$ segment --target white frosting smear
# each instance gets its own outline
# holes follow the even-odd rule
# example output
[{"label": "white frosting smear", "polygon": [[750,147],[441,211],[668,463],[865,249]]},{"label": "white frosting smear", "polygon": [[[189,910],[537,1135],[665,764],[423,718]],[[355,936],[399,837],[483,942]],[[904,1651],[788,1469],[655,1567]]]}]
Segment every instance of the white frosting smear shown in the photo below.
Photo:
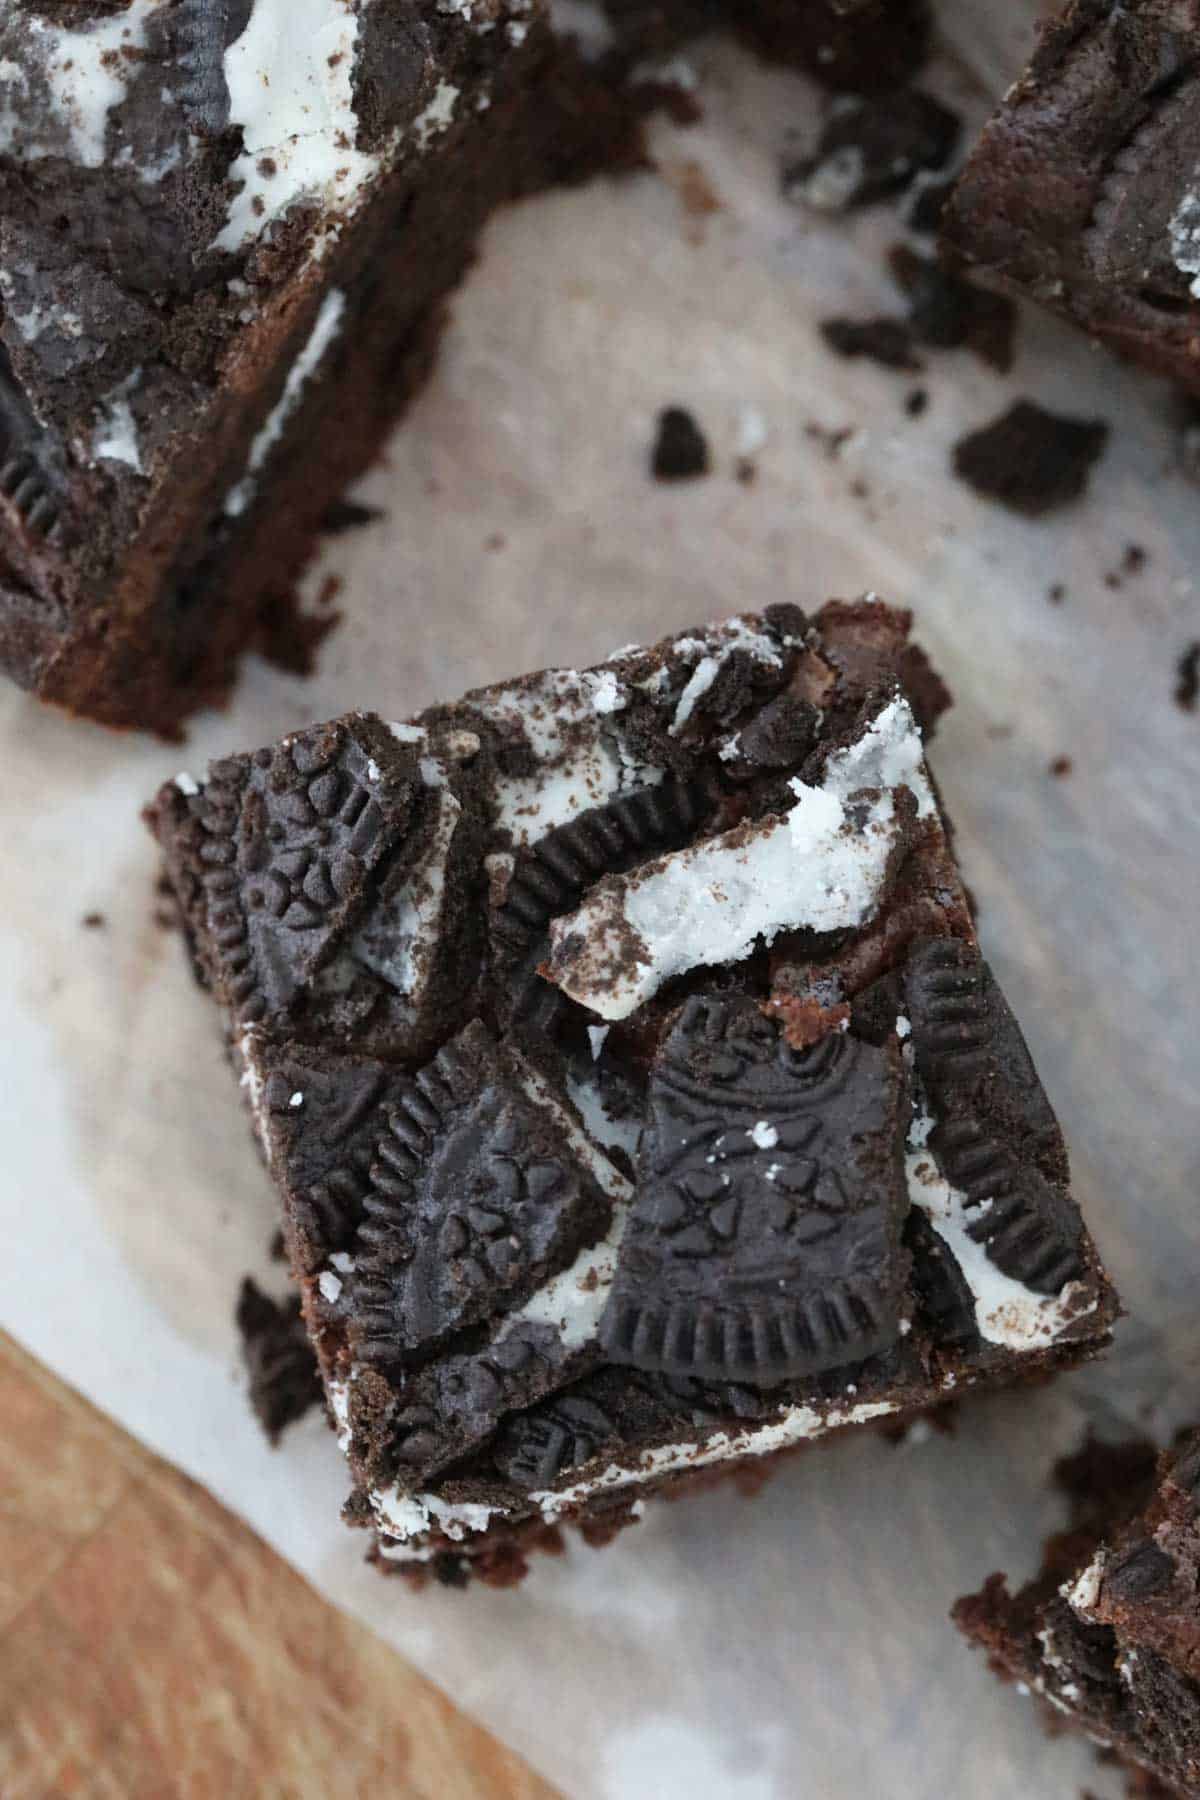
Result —
[{"label": "white frosting smear", "polygon": [[30,19],[30,29],[40,41],[41,57],[54,108],[69,132],[72,156],[84,167],[100,168],[105,164],[109,112],[124,99],[127,76],[138,66],[122,53],[145,48],[147,23],[163,0],[134,0],[128,9],[115,15],[94,19],[75,29],[51,25],[41,18]]},{"label": "white frosting smear", "polygon": [[340,328],[345,306],[345,297],[341,291],[334,289],[325,296],[310,338],[288,374],[282,395],[252,443],[244,476],[227,495],[224,509],[227,516],[238,517],[252,504],[257,488],[257,476],[286,429],[287,424],[300,402],[305,386],[327,353]]},{"label": "white frosting smear", "polygon": [[354,104],[353,81],[359,25],[357,0],[255,0],[244,31],[225,53],[224,72],[230,98],[230,123],[243,129],[244,152],[231,167],[230,178],[245,184],[231,204],[228,220],[214,247],[236,252],[298,201],[315,201],[329,211],[348,211],[379,168],[381,159],[357,150],[358,120]]},{"label": "white frosting smear", "polygon": [[1168,224],[1172,258],[1181,272],[1191,277],[1190,291],[1194,297],[1200,298],[1200,191],[1186,190]]},{"label": "white frosting smear", "polygon": [[881,711],[856,743],[830,757],[820,788],[793,780],[796,803],[786,815],[737,829],[598,884],[575,912],[556,919],[551,926],[550,975],[570,996],[607,1021],[623,1019],[654,994],[665,981],[698,966],[731,964],[746,958],[759,938],[768,944],[782,931],[805,928],[820,932],[859,928],[872,917],[883,895],[890,862],[902,829],[895,796],[902,787],[913,793],[919,818],[934,812],[919,730],[906,700],[897,698]]},{"label": "white frosting smear", "polygon": [[1098,1298],[1085,1308],[1078,1303],[1085,1290],[1079,1282],[1068,1283],[1057,1297],[1039,1294],[1003,1273],[970,1234],[968,1226],[991,1201],[971,1209],[965,1195],[943,1178],[926,1146],[935,1121],[926,1114],[917,1117],[910,1132],[906,1165],[910,1201],[923,1211],[956,1260],[975,1300],[976,1325],[984,1340],[1016,1352],[1032,1352],[1054,1343],[1068,1326],[1097,1309]]}]

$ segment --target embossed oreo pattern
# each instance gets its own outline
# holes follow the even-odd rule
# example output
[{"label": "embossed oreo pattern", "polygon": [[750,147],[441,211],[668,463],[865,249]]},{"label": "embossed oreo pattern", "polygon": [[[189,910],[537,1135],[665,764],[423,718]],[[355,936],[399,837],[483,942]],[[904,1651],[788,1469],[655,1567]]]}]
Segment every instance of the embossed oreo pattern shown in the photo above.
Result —
[{"label": "embossed oreo pattern", "polygon": [[914,948],[905,984],[916,1064],[937,1123],[929,1143],[939,1167],[966,1199],[970,1233],[1001,1271],[1035,1291],[1051,1295],[1084,1273],[1080,1220],[1065,1190],[1066,1156],[1059,1129],[1018,1026],[986,962],[975,948],[958,940],[935,940]]},{"label": "embossed oreo pattern", "polygon": [[406,1087],[378,1142],[358,1240],[358,1262],[353,1281],[352,1339],[359,1359],[386,1367],[422,1360],[464,1327],[492,1318],[532,1291],[538,1279],[564,1266],[579,1248],[601,1236],[610,1216],[607,1202],[546,1115],[535,1110],[483,1026],[474,1023]]},{"label": "embossed oreo pattern", "polygon": [[832,1032],[809,1050],[794,1051],[756,1003],[695,997],[686,1004],[652,1074],[635,1212],[600,1329],[605,1348],[615,1363],[713,1379],[772,1383],[860,1360],[895,1339],[904,1265],[898,1237],[906,1205],[898,1151],[904,1089],[898,1054]]}]

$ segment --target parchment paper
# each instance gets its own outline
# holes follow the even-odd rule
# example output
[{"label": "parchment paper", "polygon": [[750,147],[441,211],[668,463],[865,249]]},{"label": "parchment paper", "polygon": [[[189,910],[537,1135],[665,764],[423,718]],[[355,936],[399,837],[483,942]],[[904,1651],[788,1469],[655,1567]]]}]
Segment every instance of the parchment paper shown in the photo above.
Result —
[{"label": "parchment paper", "polygon": [[[209,1486],[335,1601],[370,1623],[571,1795],[1027,1800],[1117,1790],[1084,1744],[1045,1741],[1030,1709],[994,1684],[945,1622],[950,1600],[1000,1565],[1020,1576],[1058,1514],[1044,1480],[1089,1417],[1111,1428],[1150,1409],[1158,1429],[1200,1407],[1194,1298],[1200,1261],[1195,1091],[1200,1061],[1194,949],[1200,723],[1171,704],[1174,661],[1198,629],[1199,497],[1177,473],[1168,396],[1046,319],[1024,316],[1015,375],[1004,382],[962,352],[930,360],[926,416],[904,417],[909,378],[831,358],[815,331],[820,317],[897,308],[880,256],[897,231],[891,209],[826,224],[778,199],[778,155],[813,132],[818,102],[809,87],[714,40],[694,53],[706,116],[699,129],[657,128],[660,174],[537,200],[497,221],[459,302],[437,375],[360,494],[387,519],[330,544],[310,586],[342,576],[347,617],[310,683],[251,665],[227,715],[201,719],[185,752],[67,722],[9,691],[0,698],[4,862],[0,1324],[140,1437]],[[519,1592],[414,1595],[361,1566],[363,1539],[338,1523],[345,1482],[331,1435],[315,1416],[268,1450],[241,1394],[231,1309],[243,1272],[280,1291],[284,1277],[265,1257],[275,1215],[206,1001],[192,988],[178,941],[152,921],[155,860],[137,808],[175,770],[361,703],[395,717],[480,682],[550,661],[576,661],[732,610],[869,588],[916,607],[921,636],[958,695],[935,752],[987,941],[1073,1143],[1077,1187],[1132,1314],[1115,1358],[1048,1391],[973,1404],[956,1435],[898,1449],[864,1436],[794,1461],[753,1504],[723,1492],[657,1511],[610,1550],[543,1562]],[[1115,436],[1083,506],[1037,525],[987,507],[948,476],[949,445],[1019,393],[1113,422]],[[994,90],[1013,72],[1032,6],[956,3],[955,44],[934,82],[980,118],[985,96],[963,61],[972,56]],[[656,487],[644,466],[659,406],[690,405],[714,443],[716,473],[686,488]],[[1142,575],[1105,586],[1130,541],[1149,553]],[[754,485],[735,480],[735,459],[765,426]],[[809,427],[852,432],[834,458]],[[720,204],[701,213],[695,164]]]}]

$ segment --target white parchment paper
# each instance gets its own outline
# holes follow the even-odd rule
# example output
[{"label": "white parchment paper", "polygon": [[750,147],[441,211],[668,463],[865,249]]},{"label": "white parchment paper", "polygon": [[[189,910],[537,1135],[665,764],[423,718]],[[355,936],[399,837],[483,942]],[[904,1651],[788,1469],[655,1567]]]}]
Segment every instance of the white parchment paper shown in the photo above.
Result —
[{"label": "white parchment paper", "polygon": [[[311,586],[340,575],[347,617],[309,683],[250,665],[228,714],[200,719],[185,752],[68,722],[10,691],[0,696],[2,855],[0,1091],[0,1324],[140,1437],[208,1485],[336,1602],[368,1622],[573,1796],[1028,1799],[1116,1790],[1083,1744],[1045,1741],[1030,1710],[994,1685],[945,1620],[950,1600],[1000,1565],[1022,1575],[1058,1513],[1044,1480],[1086,1420],[1200,1411],[1194,1295],[1200,1263],[1195,900],[1200,822],[1200,723],[1171,704],[1174,661],[1199,628],[1200,496],[1177,474],[1167,395],[1047,319],[1024,316],[1016,371],[1005,382],[961,352],[930,360],[928,412],[915,422],[902,409],[914,379],[831,358],[815,331],[822,316],[897,308],[880,256],[898,230],[891,210],[824,223],[778,199],[778,156],[813,133],[819,103],[807,85],[715,41],[695,51],[706,120],[698,129],[657,128],[658,174],[531,202],[496,222],[456,310],[435,379],[360,494],[387,518],[330,544]],[[155,860],[137,809],[178,768],[362,704],[394,717],[505,673],[601,656],[618,644],[787,597],[805,603],[869,588],[916,608],[920,635],[958,695],[934,752],[989,946],[1073,1143],[1078,1190],[1133,1316],[1107,1367],[968,1410],[955,1437],[897,1449],[864,1436],[794,1461],[753,1504],[723,1492],[658,1511],[601,1556],[576,1546],[513,1593],[412,1594],[361,1566],[363,1540],[337,1521],[346,1481],[330,1434],[315,1416],[268,1450],[241,1394],[231,1310],[243,1272],[282,1287],[265,1254],[275,1215],[206,1001],[192,988],[177,939],[152,922]],[[985,506],[949,476],[949,445],[1021,392],[1115,426],[1085,504],[1039,524]],[[1032,6],[960,2],[936,84],[977,119],[1017,62]],[[650,483],[645,462],[658,407],[681,400],[695,410],[715,447],[712,477],[675,490]],[[1149,553],[1142,575],[1105,586],[1131,541]],[[761,436],[754,485],[734,479],[739,449]],[[850,434],[832,457],[812,427]],[[699,169],[720,208],[696,211]]]}]

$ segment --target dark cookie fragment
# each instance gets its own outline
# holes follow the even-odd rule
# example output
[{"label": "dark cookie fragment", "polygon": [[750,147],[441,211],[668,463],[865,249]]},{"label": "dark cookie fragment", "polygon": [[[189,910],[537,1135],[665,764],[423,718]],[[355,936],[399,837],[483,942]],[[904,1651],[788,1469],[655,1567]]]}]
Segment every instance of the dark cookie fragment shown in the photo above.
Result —
[{"label": "dark cookie fragment", "polygon": [[174,50],[184,74],[179,94],[192,121],[202,130],[214,134],[225,129],[229,122],[229,94],[224,71],[224,54],[247,27],[254,0],[178,0],[169,23],[174,31]]},{"label": "dark cookie fragment", "polygon": [[652,1072],[646,1132],[638,1162],[638,1196],[600,1331],[612,1361],[664,1372],[766,1384],[865,1358],[895,1338],[904,1265],[898,1237],[907,1202],[898,1154],[904,1095],[898,1057],[835,1032],[805,1052],[795,1052],[754,1003],[695,997],[687,1003]]},{"label": "dark cookie fragment", "polygon": [[937,349],[966,347],[1001,373],[1011,369],[1017,316],[1015,305],[1009,297],[989,292],[964,280],[935,258],[926,258],[901,243],[889,253],[889,268],[909,302],[907,325],[914,340]]},{"label": "dark cookie fragment", "polygon": [[784,169],[784,190],[788,198],[825,212],[844,212],[901,193],[921,170],[941,169],[952,156],[962,127],[959,118],[932,96],[914,87],[886,96],[842,104],[830,113],[813,155]]},{"label": "dark cookie fragment", "polygon": [[962,438],[954,447],[954,468],[957,475],[982,496],[1028,516],[1042,516],[1083,496],[1092,468],[1102,455],[1108,440],[1109,426],[1101,420],[1080,420],[1052,413],[1033,402],[1020,400],[989,425]]},{"label": "dark cookie fragment", "polygon": [[271,1444],[277,1443],[283,1431],[324,1399],[314,1351],[304,1328],[298,1295],[278,1304],[261,1291],[249,1276],[242,1283],[235,1318],[242,1341],[242,1354],[249,1378],[251,1403]]},{"label": "dark cookie fragment", "polygon": [[699,478],[709,474],[711,467],[711,458],[707,439],[691,413],[682,407],[674,406],[664,410],[659,416],[657,434],[651,458],[651,468],[655,479],[666,482]]},{"label": "dark cookie fragment", "polygon": [[1183,711],[1195,712],[1200,694],[1200,641],[1190,646],[1179,659],[1174,697],[1176,705]]},{"label": "dark cookie fragment", "polygon": [[1035,1291],[1052,1295],[1084,1273],[1080,1226],[1066,1192],[1066,1153],[1056,1121],[1015,1020],[986,963],[973,947],[955,939],[918,945],[910,959],[905,985],[916,1067],[937,1123],[929,1144],[942,1171],[966,1199],[970,1233],[1001,1271]]},{"label": "dark cookie fragment", "polygon": [[920,371],[923,366],[913,347],[913,333],[902,320],[884,317],[863,320],[835,318],[822,321],[819,328],[826,343],[837,354],[847,359],[865,358],[889,369],[913,372]]},{"label": "dark cookie fragment", "polygon": [[904,1241],[912,1259],[912,1279],[920,1310],[935,1342],[938,1346],[959,1347],[977,1344],[979,1340],[974,1297],[952,1252],[919,1207],[912,1207],[905,1224]]},{"label": "dark cookie fragment", "polygon": [[454,1334],[521,1303],[544,1277],[559,1270],[606,1229],[611,1207],[551,1116],[530,1102],[517,1069],[501,1055],[483,1026],[475,1023],[449,1045],[406,1088],[377,1144],[350,1290],[350,1335],[359,1359],[388,1368],[425,1360]]},{"label": "dark cookie fragment", "polygon": [[63,512],[65,471],[51,436],[36,420],[25,394],[14,375],[7,351],[0,343],[0,510],[9,509],[18,527],[35,538],[60,539],[64,526]]},{"label": "dark cookie fragment", "polygon": [[518,1485],[533,1490],[549,1488],[561,1475],[592,1460],[606,1445],[620,1442],[620,1426],[590,1398],[567,1394],[534,1408],[508,1422],[501,1433],[493,1453],[498,1467]]}]

